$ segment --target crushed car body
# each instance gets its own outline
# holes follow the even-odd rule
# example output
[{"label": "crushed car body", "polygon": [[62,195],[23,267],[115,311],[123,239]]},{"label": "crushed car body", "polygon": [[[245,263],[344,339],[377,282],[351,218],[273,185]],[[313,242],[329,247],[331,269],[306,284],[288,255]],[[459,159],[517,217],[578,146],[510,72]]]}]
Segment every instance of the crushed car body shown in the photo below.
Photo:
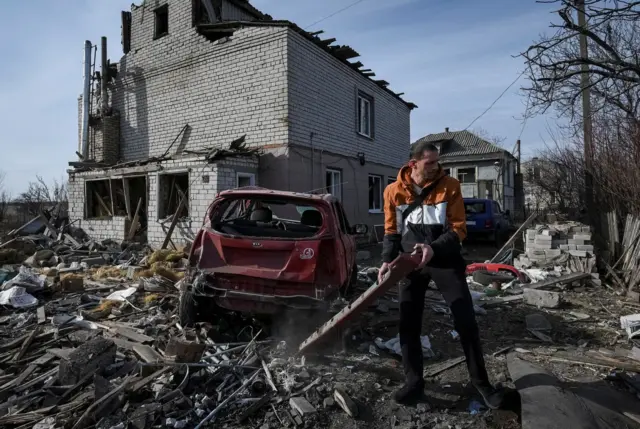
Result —
[{"label": "crushed car body", "polygon": [[366,225],[350,226],[340,200],[329,194],[318,195],[279,191],[254,187],[248,187],[221,192],[211,205],[203,226],[195,238],[189,257],[189,274],[182,287],[181,321],[192,324],[197,318],[197,306],[208,300],[227,310],[258,314],[276,314],[286,308],[303,309],[325,308],[329,299],[335,297],[357,279],[355,234],[367,233]]}]

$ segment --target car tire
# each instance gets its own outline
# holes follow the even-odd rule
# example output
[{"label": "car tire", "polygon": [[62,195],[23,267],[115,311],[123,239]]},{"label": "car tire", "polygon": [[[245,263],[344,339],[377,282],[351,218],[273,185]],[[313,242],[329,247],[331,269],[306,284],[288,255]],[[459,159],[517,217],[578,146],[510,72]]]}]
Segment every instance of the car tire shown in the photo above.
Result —
[{"label": "car tire", "polygon": [[474,281],[485,286],[489,286],[494,282],[502,283],[506,283],[511,281],[515,279],[516,277],[512,275],[504,273],[499,273],[491,272],[484,270],[479,270],[473,272],[472,276]]},{"label": "car tire", "polygon": [[197,307],[195,299],[193,293],[189,289],[186,283],[182,287],[180,292],[178,313],[180,324],[184,327],[193,326],[197,321]]}]

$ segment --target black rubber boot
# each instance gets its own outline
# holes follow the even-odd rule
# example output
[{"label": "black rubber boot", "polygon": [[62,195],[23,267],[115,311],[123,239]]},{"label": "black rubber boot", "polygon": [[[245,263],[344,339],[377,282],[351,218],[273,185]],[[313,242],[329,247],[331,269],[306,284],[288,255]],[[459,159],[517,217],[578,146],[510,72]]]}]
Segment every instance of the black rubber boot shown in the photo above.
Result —
[{"label": "black rubber boot", "polygon": [[397,403],[405,405],[414,403],[420,400],[424,393],[424,380],[414,384],[406,384],[395,393],[395,400]]},{"label": "black rubber boot", "polygon": [[487,383],[488,384],[477,385],[475,386],[478,391],[482,397],[484,402],[489,409],[495,410],[500,408],[503,402],[504,396],[504,391],[502,388],[498,388],[494,387]]}]

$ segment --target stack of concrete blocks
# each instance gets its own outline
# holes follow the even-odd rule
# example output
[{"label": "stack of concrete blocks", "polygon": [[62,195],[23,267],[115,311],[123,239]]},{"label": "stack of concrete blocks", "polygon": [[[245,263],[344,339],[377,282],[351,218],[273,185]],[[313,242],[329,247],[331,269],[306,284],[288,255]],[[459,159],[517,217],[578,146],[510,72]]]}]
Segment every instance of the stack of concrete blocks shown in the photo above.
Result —
[{"label": "stack of concrete blocks", "polygon": [[[531,229],[526,229],[525,250],[525,254],[520,255],[515,265],[524,267],[537,266],[545,266],[554,262],[555,259],[566,253],[578,258],[586,258],[593,257],[594,247],[591,243],[591,232],[589,226],[577,225],[568,226],[558,225],[557,227],[544,225],[536,225],[536,227]],[[592,282],[599,285],[601,284],[598,273],[591,273],[592,277]]]}]

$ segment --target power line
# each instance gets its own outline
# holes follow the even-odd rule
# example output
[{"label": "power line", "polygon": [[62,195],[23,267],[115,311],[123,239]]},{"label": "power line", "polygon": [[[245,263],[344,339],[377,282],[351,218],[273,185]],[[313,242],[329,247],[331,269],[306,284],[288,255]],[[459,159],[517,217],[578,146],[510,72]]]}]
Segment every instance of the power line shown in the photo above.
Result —
[{"label": "power line", "polygon": [[306,30],[315,25],[326,20],[331,18],[336,15],[353,7],[360,3],[361,3],[367,0],[358,0],[341,9],[317,21],[309,25],[304,28]]},{"label": "power line", "polygon": [[491,103],[487,109],[486,109],[467,126],[464,130],[466,130],[470,128],[473,124],[481,118],[489,111],[493,108],[493,107],[506,93],[525,73],[526,69],[524,71],[520,73],[498,97]]}]

